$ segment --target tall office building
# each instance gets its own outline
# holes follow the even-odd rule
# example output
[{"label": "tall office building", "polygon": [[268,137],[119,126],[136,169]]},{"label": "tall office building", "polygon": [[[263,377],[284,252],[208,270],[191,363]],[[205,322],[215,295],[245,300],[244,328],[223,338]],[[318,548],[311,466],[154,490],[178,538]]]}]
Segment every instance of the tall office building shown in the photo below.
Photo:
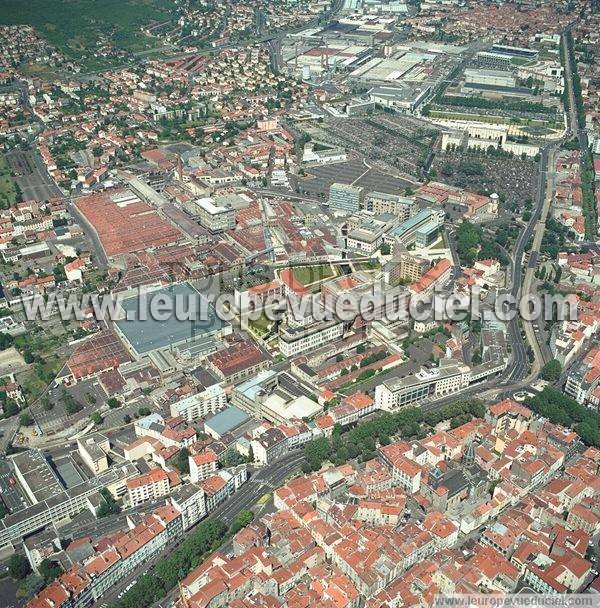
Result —
[{"label": "tall office building", "polygon": [[341,183],[333,183],[330,188],[329,203],[330,207],[344,212],[353,213],[360,209],[363,196],[363,188]]}]

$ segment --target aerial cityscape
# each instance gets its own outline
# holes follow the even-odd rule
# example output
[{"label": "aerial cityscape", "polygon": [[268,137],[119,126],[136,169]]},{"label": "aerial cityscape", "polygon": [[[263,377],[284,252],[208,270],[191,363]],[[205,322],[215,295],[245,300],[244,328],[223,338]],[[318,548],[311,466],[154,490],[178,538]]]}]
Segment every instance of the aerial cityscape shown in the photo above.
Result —
[{"label": "aerial cityscape", "polygon": [[600,608],[600,10],[595,0],[0,0],[0,608],[440,608],[448,598],[488,606],[492,598],[547,606],[548,597]]}]

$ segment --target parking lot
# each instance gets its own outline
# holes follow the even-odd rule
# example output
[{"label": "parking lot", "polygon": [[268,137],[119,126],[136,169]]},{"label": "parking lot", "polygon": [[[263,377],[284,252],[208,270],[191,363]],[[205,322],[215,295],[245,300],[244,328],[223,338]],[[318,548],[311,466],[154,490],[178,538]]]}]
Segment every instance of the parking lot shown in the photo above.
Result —
[{"label": "parking lot", "polygon": [[[36,403],[32,408],[35,419],[45,434],[51,434],[71,426],[80,420],[88,420],[90,415],[104,405],[107,397],[104,391],[97,381],[85,381],[68,388],[61,386],[49,389],[47,395],[50,402],[54,404],[52,409],[46,410],[41,402]],[[82,410],[74,414],[67,414],[62,394],[65,390],[79,403],[83,406]]]},{"label": "parking lot", "polygon": [[11,483],[10,479],[14,479],[14,473],[6,460],[0,460],[0,495],[5,505],[12,513],[25,508],[28,504],[15,483]]},{"label": "parking lot", "polygon": [[387,174],[383,173],[375,168],[373,168],[366,174],[359,179],[356,185],[363,187],[365,192],[377,191],[380,192],[397,194],[398,192],[402,192],[407,188],[414,187],[415,183]]},{"label": "parking lot", "polygon": [[60,190],[49,175],[41,159],[37,153],[19,150],[14,150],[6,155],[6,159],[18,185],[22,192],[23,200],[46,200],[50,198],[64,196]]},{"label": "parking lot", "polygon": [[375,167],[366,166],[362,160],[355,158],[346,162],[306,169],[307,177],[299,178],[299,186],[300,192],[308,196],[326,198],[329,194],[329,189],[332,183],[341,183],[357,185],[364,188],[365,192],[376,191],[395,193],[415,185],[405,180],[383,173]]},{"label": "parking lot", "polygon": [[440,133],[436,127],[413,117],[378,111],[369,116],[359,116],[348,118],[339,118],[326,116],[323,123],[312,123],[301,126],[314,142],[345,149],[351,156],[368,158],[370,166],[378,167],[382,173],[393,173],[405,179],[419,178]]}]

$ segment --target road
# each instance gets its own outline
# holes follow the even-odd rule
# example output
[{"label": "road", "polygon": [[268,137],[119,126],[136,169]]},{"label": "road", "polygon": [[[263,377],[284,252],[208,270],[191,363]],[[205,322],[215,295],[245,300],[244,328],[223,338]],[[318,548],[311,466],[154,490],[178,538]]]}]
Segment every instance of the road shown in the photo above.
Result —
[{"label": "road", "polygon": [[[568,93],[568,117],[569,127],[563,140],[546,146],[541,152],[540,170],[536,206],[529,222],[519,237],[514,252],[511,294],[516,298],[521,294],[525,295],[531,293],[535,269],[539,256],[547,217],[552,199],[554,183],[554,154],[565,139],[570,138],[573,133],[577,134],[582,153],[587,153],[588,147],[587,133],[579,127],[573,85],[573,76],[570,56],[567,50],[567,30],[562,35],[565,70],[565,81]],[[527,372],[528,364],[526,348],[521,335],[518,318],[514,318],[509,325],[510,340],[513,346],[513,359],[505,373],[505,378],[514,381],[523,379]],[[533,350],[535,358],[532,371],[532,377],[548,359],[548,348],[544,341],[544,332],[540,330],[539,323],[523,322],[526,337]],[[522,260],[526,245],[533,236],[533,241],[530,253],[530,257],[521,288]]]},{"label": "road", "polygon": [[573,75],[570,55],[567,51],[568,47],[568,34],[570,30],[567,30],[562,33],[562,40],[564,52],[565,82],[567,88],[569,101],[569,123],[570,131],[569,135],[573,134],[577,135],[582,153],[587,153],[589,145],[587,134],[585,130],[579,127],[573,82]]},{"label": "road", "polygon": [[[287,478],[299,472],[303,457],[303,451],[295,451],[288,454],[271,464],[259,469],[243,487],[224,502],[211,514],[210,518],[219,518],[229,525],[237,513],[245,509],[251,509],[264,494],[269,493],[283,484]],[[483,385],[475,386],[461,393],[452,395],[424,405],[423,409],[427,411],[438,409],[464,397],[476,395],[481,398],[502,398],[509,395],[512,391],[527,386],[523,383],[517,383],[510,387],[487,387]],[[168,554],[161,553],[156,559],[141,565],[138,570],[120,585],[114,588],[111,593],[103,598],[103,606],[117,599],[118,594],[124,589],[129,582],[149,570]],[[178,592],[175,588],[166,598],[154,604],[152,608],[165,608],[170,607]]]},{"label": "road", "polygon": [[19,424],[17,415],[1,421],[0,422],[0,453],[6,453],[7,448],[12,442],[18,429]]},{"label": "road", "polygon": [[[540,170],[538,178],[537,198],[531,218],[520,234],[515,245],[511,271],[511,285],[509,292],[518,303],[519,296],[528,294],[531,287],[531,279],[526,285],[523,278],[523,269],[522,265],[524,252],[535,231],[536,235],[531,250],[531,255],[539,252],[545,224],[545,219],[551,199],[551,194],[548,190],[548,186],[552,184],[553,162],[553,153],[560,143],[553,143],[541,149]],[[506,380],[516,382],[523,379],[528,375],[529,363],[525,341],[521,334],[520,315],[515,315],[508,324],[509,336],[512,347],[512,358],[503,375]],[[526,324],[531,330],[525,329],[527,340],[534,350],[536,357],[535,371],[540,362],[539,347],[535,334],[530,324]]]},{"label": "road", "polygon": [[[554,189],[554,148],[549,153],[546,177],[545,195],[539,220],[534,229],[533,240],[530,258],[525,273],[525,277],[522,289],[522,294],[531,294],[534,283],[534,275],[536,268],[548,214]],[[540,342],[543,336],[536,332],[534,323],[531,321],[524,320],[523,325],[528,341],[531,345],[534,351],[534,361],[532,367],[532,373],[538,373],[542,365],[547,362],[546,354],[546,350],[542,348]]]},{"label": "road", "polygon": [[[513,267],[512,293],[514,297],[531,293],[534,283],[534,274],[540,252],[547,217],[552,199],[554,184],[554,155],[563,140],[542,148],[538,189],[538,196],[535,209],[530,221],[520,236],[515,248]],[[568,115],[569,129],[565,135],[565,139],[569,138],[573,132],[577,133],[582,152],[587,151],[588,142],[586,132],[579,128],[578,124],[573,86],[573,76],[569,53],[567,51],[567,35],[563,31],[562,38],[563,42],[566,83],[569,101]],[[506,377],[512,380],[521,379],[525,375],[528,361],[524,343],[521,336],[518,320],[514,319],[510,325],[511,342],[513,346],[513,363],[507,372]],[[523,321],[527,341],[534,351],[532,375],[536,374],[542,365],[549,360],[549,350],[538,322],[534,323]],[[522,260],[525,246],[533,236],[533,241],[530,252],[530,257],[521,289]]]},{"label": "road", "polygon": [[[536,214],[538,218],[532,230],[533,239],[529,262],[525,271],[525,275],[520,295],[525,296],[532,293],[532,289],[534,282],[534,275],[546,226],[546,222],[552,200],[554,187],[554,155],[556,151],[556,145],[547,150],[547,158],[542,157],[541,166],[546,168],[540,171],[540,183],[538,187],[538,194],[540,198],[541,206]],[[533,349],[534,359],[532,366],[532,374],[537,374],[546,361],[545,353],[537,340],[543,338],[535,332],[533,323],[524,319],[523,324],[527,340]],[[515,259],[521,260],[521,257]]]}]

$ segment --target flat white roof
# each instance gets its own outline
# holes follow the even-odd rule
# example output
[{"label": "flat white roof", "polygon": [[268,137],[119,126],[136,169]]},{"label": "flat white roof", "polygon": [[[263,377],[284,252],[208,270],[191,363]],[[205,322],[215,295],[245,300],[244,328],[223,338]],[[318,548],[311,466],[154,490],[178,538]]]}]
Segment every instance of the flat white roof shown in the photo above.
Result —
[{"label": "flat white roof", "polygon": [[215,205],[214,200],[209,197],[197,199],[196,203],[199,207],[203,208],[206,212],[212,215],[216,215],[222,213],[227,212],[228,208],[220,206]]}]

